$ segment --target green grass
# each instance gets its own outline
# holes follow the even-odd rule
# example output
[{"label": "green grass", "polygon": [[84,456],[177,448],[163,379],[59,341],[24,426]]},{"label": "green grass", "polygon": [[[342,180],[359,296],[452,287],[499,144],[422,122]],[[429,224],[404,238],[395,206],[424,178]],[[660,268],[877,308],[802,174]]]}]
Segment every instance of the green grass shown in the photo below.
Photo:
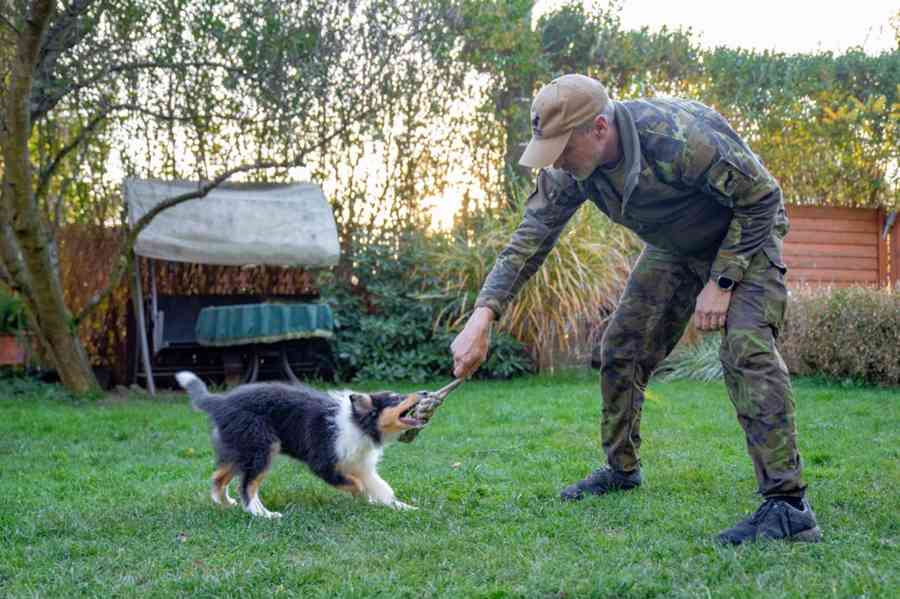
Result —
[{"label": "green grass", "polygon": [[260,492],[267,507],[285,513],[280,521],[255,520],[238,509],[222,510],[209,502],[207,480],[213,466],[204,416],[189,410],[182,395],[152,400],[137,396],[76,405],[50,388],[0,383],[0,597],[126,596],[447,597],[817,597],[897,597],[900,586],[900,398],[898,392],[802,381],[796,384],[801,449],[808,469],[809,495],[826,539],[818,545],[771,543],[737,548],[717,547],[713,536],[756,508],[755,482],[739,428],[721,383],[678,382],[652,385],[643,423],[644,486],[636,491],[562,505],[557,499],[559,489],[599,464],[599,391],[593,375],[575,373],[507,382],[471,382],[455,393],[413,445],[394,445],[386,451],[381,471],[403,500],[417,504],[417,512],[396,512],[347,497],[311,476],[301,464],[280,458]]}]

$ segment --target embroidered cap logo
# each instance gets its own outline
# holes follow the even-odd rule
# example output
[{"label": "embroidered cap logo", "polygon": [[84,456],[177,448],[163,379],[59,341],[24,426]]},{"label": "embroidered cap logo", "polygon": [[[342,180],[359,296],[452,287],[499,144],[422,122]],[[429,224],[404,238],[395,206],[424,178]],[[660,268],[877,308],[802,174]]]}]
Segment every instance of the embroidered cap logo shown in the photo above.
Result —
[{"label": "embroidered cap logo", "polygon": [[542,130],[540,126],[540,115],[534,114],[532,121],[531,120],[533,135],[539,137],[543,136]]}]

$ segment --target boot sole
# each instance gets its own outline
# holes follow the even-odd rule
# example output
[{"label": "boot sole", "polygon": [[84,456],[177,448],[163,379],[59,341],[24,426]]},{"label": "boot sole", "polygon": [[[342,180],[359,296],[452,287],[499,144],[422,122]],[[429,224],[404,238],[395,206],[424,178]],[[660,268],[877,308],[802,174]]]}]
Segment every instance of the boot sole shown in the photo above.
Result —
[{"label": "boot sole", "polygon": [[740,540],[731,539],[720,535],[716,540],[721,544],[729,546],[736,546],[745,545],[758,542],[771,542],[778,541],[797,542],[816,543],[821,541],[822,537],[820,529],[817,525],[816,527],[802,531],[791,536],[779,538],[772,538],[764,536],[753,537]]},{"label": "boot sole", "polygon": [[626,487],[617,487],[600,491],[595,491],[585,490],[580,493],[581,494],[568,496],[561,493],[559,496],[561,501],[568,502],[580,501],[590,496],[601,496],[613,493],[633,490],[638,488],[642,485],[638,485]]}]

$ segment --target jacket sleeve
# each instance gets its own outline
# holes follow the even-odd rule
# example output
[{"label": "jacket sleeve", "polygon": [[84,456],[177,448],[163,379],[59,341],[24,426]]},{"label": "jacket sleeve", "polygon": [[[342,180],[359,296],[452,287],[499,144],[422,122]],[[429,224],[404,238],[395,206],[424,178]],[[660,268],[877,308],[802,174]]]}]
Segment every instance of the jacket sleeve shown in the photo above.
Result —
[{"label": "jacket sleeve", "polygon": [[504,248],[499,254],[492,269],[486,279],[475,303],[476,307],[489,307],[499,319],[505,312],[514,296],[543,263],[570,219],[584,200],[574,179],[561,171],[542,169],[538,174],[536,188],[528,199],[523,219]]},{"label": "jacket sleeve", "polygon": [[708,121],[701,120],[690,134],[684,171],[686,183],[699,187],[702,191],[733,211],[733,218],[716,256],[711,269],[711,280],[723,275],[736,281],[741,281],[752,257],[763,248],[773,231],[777,215],[783,204],[781,188],[757,157],[719,115],[714,115],[718,122],[714,126]]}]

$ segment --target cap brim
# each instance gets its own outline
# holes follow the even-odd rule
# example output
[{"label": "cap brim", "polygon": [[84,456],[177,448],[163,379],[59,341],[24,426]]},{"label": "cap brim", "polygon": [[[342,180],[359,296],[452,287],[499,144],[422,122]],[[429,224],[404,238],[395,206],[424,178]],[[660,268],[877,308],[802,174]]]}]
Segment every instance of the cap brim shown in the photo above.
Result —
[{"label": "cap brim", "polygon": [[559,136],[551,138],[532,138],[522,155],[519,161],[520,165],[533,168],[543,168],[551,165],[556,161],[563,151],[571,136],[573,130],[570,130]]}]

